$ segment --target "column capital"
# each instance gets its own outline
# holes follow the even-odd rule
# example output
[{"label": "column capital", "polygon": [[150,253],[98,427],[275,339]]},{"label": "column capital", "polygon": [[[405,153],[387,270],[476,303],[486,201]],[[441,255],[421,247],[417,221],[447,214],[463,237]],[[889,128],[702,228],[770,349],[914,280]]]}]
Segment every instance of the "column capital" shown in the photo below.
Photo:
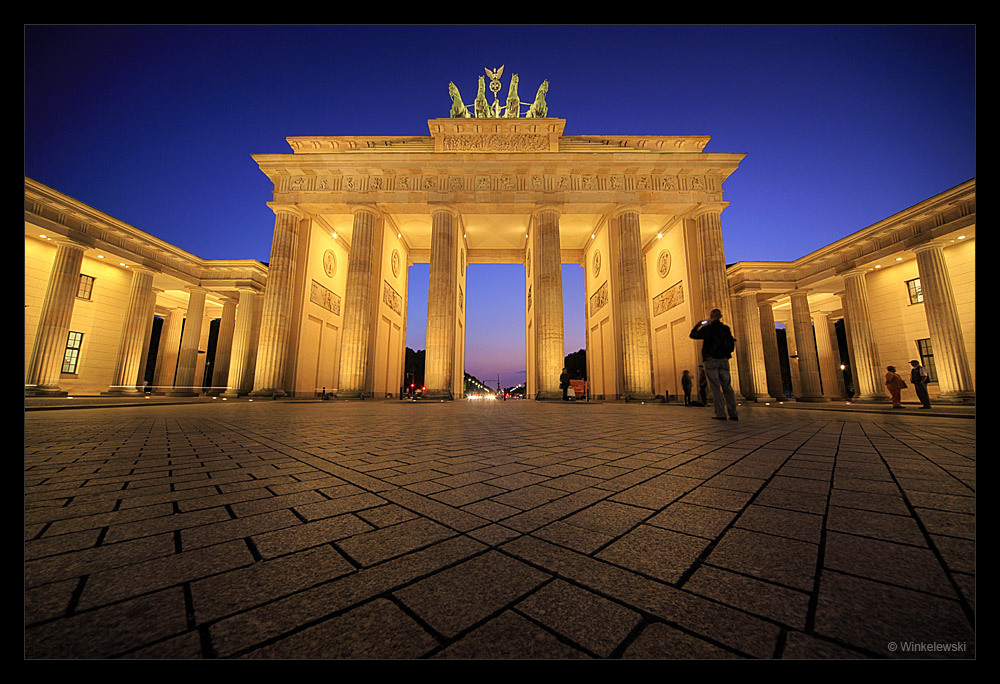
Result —
[{"label": "column capital", "polygon": [[531,218],[535,219],[540,215],[544,213],[555,213],[561,216],[563,209],[561,205],[546,204],[542,205],[539,205],[534,208],[531,213]]},{"label": "column capital", "polygon": [[610,213],[609,218],[617,218],[626,213],[641,214],[639,205],[619,205]]},{"label": "column capital", "polygon": [[352,215],[356,216],[359,214],[370,214],[376,219],[384,216],[384,212],[374,203],[363,203],[361,204],[354,204],[348,205]]},{"label": "column capital", "polygon": [[277,215],[284,213],[291,214],[300,219],[308,218],[306,214],[298,205],[281,203],[270,202],[266,205]]},{"label": "column capital", "polygon": [[697,219],[707,214],[712,214],[721,215],[724,209],[729,206],[729,202],[719,202],[721,203],[701,204],[690,212],[688,218]]},{"label": "column capital", "polygon": [[461,219],[461,213],[454,206],[447,204],[432,204],[430,212],[432,216],[441,213],[449,213],[454,219]]},{"label": "column capital", "polygon": [[935,239],[931,239],[916,245],[909,246],[910,251],[915,253],[943,249],[947,243],[941,240]]}]

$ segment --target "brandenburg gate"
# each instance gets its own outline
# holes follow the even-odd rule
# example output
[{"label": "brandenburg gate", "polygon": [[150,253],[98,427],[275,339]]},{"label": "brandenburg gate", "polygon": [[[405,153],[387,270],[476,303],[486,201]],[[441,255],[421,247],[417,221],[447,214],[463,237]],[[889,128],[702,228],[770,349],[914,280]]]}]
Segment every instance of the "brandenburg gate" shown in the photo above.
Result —
[{"label": "brandenburg gate", "polygon": [[560,398],[559,377],[564,359],[562,263],[585,267],[588,377],[591,396],[606,399],[646,399],[677,391],[682,370],[695,371],[700,360],[697,343],[687,338],[692,325],[715,307],[731,320],[722,237],[723,183],[745,155],[704,152],[709,136],[565,135],[566,120],[548,116],[545,81],[530,105],[520,103],[514,74],[505,107],[496,99],[502,69],[487,72],[495,103],[488,103],[483,76],[474,106],[466,107],[453,84],[451,116],[428,120],[429,136],[312,136],[288,138],[291,154],[256,154],[253,158],[272,182],[275,221],[252,394],[264,396],[310,395],[323,388],[341,397],[397,397],[403,382],[409,265],[430,262],[425,381],[427,397],[456,398],[463,396],[466,320],[466,270],[471,263],[524,264],[527,397]]}]

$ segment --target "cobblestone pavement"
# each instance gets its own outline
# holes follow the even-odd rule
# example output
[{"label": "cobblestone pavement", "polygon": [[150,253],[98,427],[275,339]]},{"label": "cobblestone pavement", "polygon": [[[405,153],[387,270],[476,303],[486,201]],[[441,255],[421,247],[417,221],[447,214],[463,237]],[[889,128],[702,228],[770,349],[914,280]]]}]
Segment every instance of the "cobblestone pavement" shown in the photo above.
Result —
[{"label": "cobblestone pavement", "polygon": [[466,401],[453,403],[335,402],[306,404],[267,402],[30,412],[25,415],[25,655],[29,658],[606,658],[774,658],[975,657],[975,422],[930,416],[743,408],[740,422],[710,420],[711,410],[679,406]]}]

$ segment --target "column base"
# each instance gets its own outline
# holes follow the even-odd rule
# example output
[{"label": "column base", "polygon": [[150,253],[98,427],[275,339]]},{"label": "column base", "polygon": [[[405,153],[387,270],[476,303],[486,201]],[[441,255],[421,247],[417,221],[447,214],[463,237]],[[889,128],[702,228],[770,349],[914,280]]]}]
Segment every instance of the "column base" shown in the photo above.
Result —
[{"label": "column base", "polygon": [[30,388],[26,387],[23,394],[27,397],[35,396],[48,397],[64,397],[69,395],[68,391],[61,390],[57,387],[43,387],[38,386]]},{"label": "column base", "polygon": [[830,401],[829,397],[821,396],[804,396],[802,397],[796,397],[795,401],[799,402],[814,403],[821,403]]},{"label": "column base", "polygon": [[975,405],[975,394],[967,392],[954,392],[942,394],[935,398],[931,399],[932,404],[937,403],[951,405]]},{"label": "column base", "polygon": [[285,397],[286,393],[282,390],[266,388],[252,391],[247,395],[254,398],[278,398]]},{"label": "column base", "polygon": [[886,395],[877,394],[875,395],[862,395],[844,400],[854,403],[888,404],[890,403],[890,398]]},{"label": "column base", "polygon": [[561,391],[553,391],[539,390],[533,397],[534,400],[547,401],[560,401],[564,398]]},{"label": "column base", "polygon": [[141,396],[145,393],[141,390],[136,389],[114,388],[110,388],[106,391],[101,393],[101,396],[121,396],[130,397]]},{"label": "column base", "polygon": [[429,390],[424,391],[423,398],[427,399],[442,400],[446,400],[450,401],[455,399],[451,390]]}]

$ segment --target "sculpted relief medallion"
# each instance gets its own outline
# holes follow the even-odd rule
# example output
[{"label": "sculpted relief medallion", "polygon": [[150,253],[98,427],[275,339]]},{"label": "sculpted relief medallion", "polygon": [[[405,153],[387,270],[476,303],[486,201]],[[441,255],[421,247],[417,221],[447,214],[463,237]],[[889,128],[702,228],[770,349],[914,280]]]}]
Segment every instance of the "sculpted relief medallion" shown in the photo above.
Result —
[{"label": "sculpted relief medallion", "polygon": [[394,249],[391,256],[391,267],[394,277],[398,277],[399,275],[401,264],[401,259],[398,250]]},{"label": "sculpted relief medallion", "polygon": [[600,251],[595,251],[592,261],[592,274],[595,278],[599,275],[601,267],[601,256]]},{"label": "sculpted relief medallion", "polygon": [[668,250],[662,250],[657,257],[657,272],[661,278],[665,278],[669,273],[671,265],[671,256]]},{"label": "sculpted relief medallion", "polygon": [[461,265],[461,275],[464,276],[466,271],[466,253],[463,248],[461,251],[461,257],[460,261]]},{"label": "sculpted relief medallion", "polygon": [[324,253],[323,258],[323,267],[324,271],[328,277],[333,278],[336,272],[336,266],[337,266],[335,253],[331,250],[327,249]]}]

